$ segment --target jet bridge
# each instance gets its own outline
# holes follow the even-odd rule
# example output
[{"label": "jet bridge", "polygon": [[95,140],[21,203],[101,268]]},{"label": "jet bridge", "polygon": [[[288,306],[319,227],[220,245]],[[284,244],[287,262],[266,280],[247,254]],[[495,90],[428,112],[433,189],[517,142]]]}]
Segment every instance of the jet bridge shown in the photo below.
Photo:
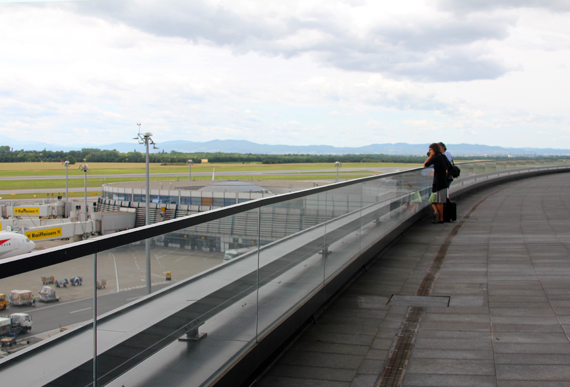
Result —
[{"label": "jet bridge", "polygon": [[105,212],[96,212],[91,214],[91,218],[86,220],[74,218],[38,219],[18,219],[14,218],[8,219],[0,219],[0,230],[7,231],[15,231],[26,235],[30,240],[37,241],[44,241],[60,239],[84,238],[94,235],[104,235],[122,230],[134,228],[136,215],[134,211],[130,211],[127,209],[121,211]]}]

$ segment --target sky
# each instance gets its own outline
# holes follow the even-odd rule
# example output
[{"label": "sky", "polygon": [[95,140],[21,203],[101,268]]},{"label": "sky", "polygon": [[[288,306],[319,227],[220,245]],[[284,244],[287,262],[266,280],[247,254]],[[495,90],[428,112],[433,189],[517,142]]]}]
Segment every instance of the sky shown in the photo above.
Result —
[{"label": "sky", "polygon": [[154,141],[236,139],[264,144],[362,146],[378,143],[428,143],[435,142],[481,144],[509,147],[570,148],[570,2],[563,0],[401,0],[396,2],[359,0],[262,0],[114,0],[30,2],[0,0],[0,130],[2,137],[67,145],[85,143],[96,145],[133,141],[139,128],[153,133]]}]

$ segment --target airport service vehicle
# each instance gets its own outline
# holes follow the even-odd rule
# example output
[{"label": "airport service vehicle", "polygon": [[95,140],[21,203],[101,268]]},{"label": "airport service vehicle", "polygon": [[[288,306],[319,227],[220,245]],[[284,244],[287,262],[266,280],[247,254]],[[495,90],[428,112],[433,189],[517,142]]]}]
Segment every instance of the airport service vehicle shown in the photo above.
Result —
[{"label": "airport service vehicle", "polygon": [[55,281],[56,287],[61,288],[59,287],[64,287],[65,289],[69,283],[70,282],[66,279],[62,280],[64,281]]},{"label": "airport service vehicle", "polygon": [[49,286],[44,286],[40,292],[39,293],[39,300],[42,302],[52,302],[59,301],[59,298],[57,297],[55,289]]},{"label": "airport service vehicle", "polygon": [[29,290],[12,290],[9,297],[9,304],[12,306],[18,306],[35,305],[35,299],[32,292]]},{"label": "airport service vehicle", "polygon": [[31,316],[26,313],[15,313],[8,316],[0,317],[0,337],[6,336],[10,334],[15,334],[26,333],[32,330],[32,326],[33,322]]},{"label": "airport service vehicle", "polygon": [[70,283],[73,286],[81,286],[83,281],[82,277],[76,276],[71,278]]},{"label": "airport service vehicle", "polygon": [[8,301],[6,295],[7,294],[0,293],[0,310],[4,310],[6,309],[8,305]]},{"label": "airport service vehicle", "polygon": [[234,259],[248,252],[257,248],[258,247],[249,247],[247,248],[243,248],[227,250],[225,253],[223,260],[225,261],[229,261]]},{"label": "airport service vehicle", "polygon": [[0,232],[0,258],[6,258],[28,253],[32,251],[35,247],[35,243],[31,241],[24,235],[13,232]]},{"label": "airport service vehicle", "polygon": [[0,338],[10,333],[11,333],[11,321],[9,317],[3,317],[1,318],[0,319]]},{"label": "airport service vehicle", "polygon": [[32,330],[33,321],[30,315],[26,313],[14,313],[9,316],[9,318],[11,321],[11,327],[12,333],[18,334],[22,333],[26,333]]},{"label": "airport service vehicle", "polygon": [[1,339],[0,340],[0,347],[10,346],[10,347],[16,344],[17,334],[13,333],[9,333]]}]

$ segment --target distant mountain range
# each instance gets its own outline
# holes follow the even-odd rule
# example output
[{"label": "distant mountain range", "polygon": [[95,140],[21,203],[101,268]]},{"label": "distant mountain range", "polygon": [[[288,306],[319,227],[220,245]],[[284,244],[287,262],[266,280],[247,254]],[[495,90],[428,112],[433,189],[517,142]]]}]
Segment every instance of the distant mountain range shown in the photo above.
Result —
[{"label": "distant mountain range", "polygon": [[[160,149],[152,152],[167,152],[174,151],[194,153],[199,152],[249,153],[258,154],[318,154],[322,155],[333,154],[377,154],[400,155],[425,155],[429,144],[411,144],[405,143],[383,144],[375,144],[359,147],[337,147],[326,145],[309,145],[305,146],[287,145],[275,145],[259,144],[244,140],[214,140],[205,142],[179,141],[167,141],[156,144]],[[448,144],[448,149],[453,155],[494,156],[506,155],[525,156],[570,155],[570,150],[566,149],[542,148],[510,148],[473,144]],[[144,147],[136,143],[116,143],[103,145],[83,144],[75,144],[67,146],[37,142],[31,142],[9,139],[4,137],[0,145],[8,145],[14,149],[64,151],[79,150],[83,148],[96,148],[104,150],[116,150],[120,152],[130,152],[135,151],[144,152]]]}]

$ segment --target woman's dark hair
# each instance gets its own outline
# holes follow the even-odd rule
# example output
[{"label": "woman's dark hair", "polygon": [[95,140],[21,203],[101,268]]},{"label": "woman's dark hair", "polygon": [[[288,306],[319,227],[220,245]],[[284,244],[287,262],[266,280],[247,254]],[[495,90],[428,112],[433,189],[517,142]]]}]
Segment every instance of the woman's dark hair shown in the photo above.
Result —
[{"label": "woman's dark hair", "polygon": [[429,148],[433,149],[436,155],[442,154],[440,147],[439,147],[438,143],[431,143],[433,144],[429,145]]}]

